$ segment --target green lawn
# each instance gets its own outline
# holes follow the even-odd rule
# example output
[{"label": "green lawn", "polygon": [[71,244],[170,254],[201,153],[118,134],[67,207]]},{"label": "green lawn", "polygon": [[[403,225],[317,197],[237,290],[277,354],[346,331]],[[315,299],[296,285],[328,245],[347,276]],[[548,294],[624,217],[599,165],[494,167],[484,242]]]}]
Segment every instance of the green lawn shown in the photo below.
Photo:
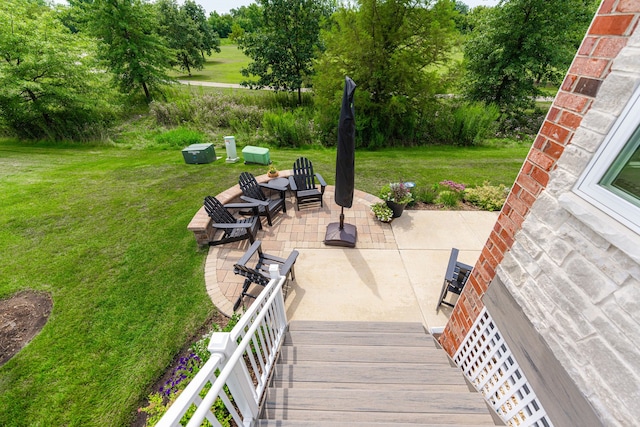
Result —
[{"label": "green lawn", "polygon": [[237,84],[247,79],[240,74],[240,69],[246,67],[249,63],[249,58],[234,44],[224,44],[220,46],[221,52],[217,53],[213,52],[211,56],[208,56],[205,66],[202,70],[192,70],[191,76],[183,72],[178,72],[174,73],[174,77],[181,80],[206,81],[224,83],[232,83]]},{"label": "green lawn", "polygon": [[[265,165],[226,164],[222,159],[207,165],[186,165],[179,150],[134,150],[109,147],[74,147],[58,148],[0,140],[0,299],[27,288],[51,292],[54,305],[49,321],[40,334],[14,358],[0,368],[0,426],[62,425],[81,426],[129,425],[139,404],[174,356],[214,311],[204,287],[203,266],[207,250],[200,250],[186,227],[205,195],[214,195],[237,182],[239,172],[266,173]],[[431,147],[356,152],[356,188],[375,193],[383,183],[400,179],[416,181],[420,185],[430,185],[445,178],[468,184],[481,184],[484,180],[511,185],[528,150],[527,144],[510,147],[476,148]],[[279,169],[288,169],[298,156],[306,155],[331,184],[334,180],[335,149],[280,150],[271,148],[271,158]],[[215,149],[224,157],[222,141]]]}]

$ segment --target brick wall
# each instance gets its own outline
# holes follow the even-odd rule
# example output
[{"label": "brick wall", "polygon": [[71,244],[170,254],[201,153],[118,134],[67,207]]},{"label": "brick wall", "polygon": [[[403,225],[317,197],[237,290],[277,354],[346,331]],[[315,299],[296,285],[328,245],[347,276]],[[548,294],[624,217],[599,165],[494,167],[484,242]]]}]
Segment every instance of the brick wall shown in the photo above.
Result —
[{"label": "brick wall", "polygon": [[[640,15],[640,0],[604,0],[599,9],[525,161],[481,255],[441,338],[441,343],[450,355],[455,352],[483,306],[482,297],[493,278],[498,274],[565,368],[607,425],[634,425],[640,417],[640,410],[634,402],[639,395],[640,349],[636,344],[640,341],[640,272],[638,246],[623,247],[606,239],[558,201],[567,195],[640,81],[640,32],[635,33]],[[616,381],[623,387],[621,391],[615,388]]]}]

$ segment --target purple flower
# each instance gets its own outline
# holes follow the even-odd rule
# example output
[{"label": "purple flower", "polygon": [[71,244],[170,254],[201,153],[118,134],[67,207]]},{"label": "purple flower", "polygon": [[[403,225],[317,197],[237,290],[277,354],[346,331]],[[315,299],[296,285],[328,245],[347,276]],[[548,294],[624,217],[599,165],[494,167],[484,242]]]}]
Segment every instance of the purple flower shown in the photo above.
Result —
[{"label": "purple flower", "polygon": [[448,187],[453,191],[459,192],[464,191],[465,187],[464,184],[453,182],[455,181],[449,180],[445,180],[440,182],[440,185],[443,185]]}]

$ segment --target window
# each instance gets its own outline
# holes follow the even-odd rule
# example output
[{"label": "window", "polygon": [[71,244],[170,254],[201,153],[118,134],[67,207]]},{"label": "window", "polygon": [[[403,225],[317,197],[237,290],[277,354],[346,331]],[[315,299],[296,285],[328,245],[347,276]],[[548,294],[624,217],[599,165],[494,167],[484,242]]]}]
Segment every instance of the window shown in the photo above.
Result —
[{"label": "window", "polygon": [[636,232],[640,235],[640,88],[636,91],[580,178],[574,191],[595,206]]},{"label": "window", "polygon": [[614,193],[639,207],[640,205],[640,143],[640,126],[636,130],[631,140],[624,148],[618,156],[600,182],[600,184]]}]

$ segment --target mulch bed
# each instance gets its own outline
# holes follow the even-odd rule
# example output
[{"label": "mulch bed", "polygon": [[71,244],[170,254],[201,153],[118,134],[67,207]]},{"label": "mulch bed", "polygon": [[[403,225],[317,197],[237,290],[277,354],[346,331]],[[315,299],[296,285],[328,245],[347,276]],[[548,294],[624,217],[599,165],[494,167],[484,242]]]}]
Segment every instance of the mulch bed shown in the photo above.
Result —
[{"label": "mulch bed", "polygon": [[415,203],[406,207],[405,209],[410,210],[432,210],[455,211],[477,211],[482,210],[474,205],[470,203],[464,202],[460,202],[458,206],[454,208],[445,206],[442,204],[428,204],[421,202],[415,202]]}]

